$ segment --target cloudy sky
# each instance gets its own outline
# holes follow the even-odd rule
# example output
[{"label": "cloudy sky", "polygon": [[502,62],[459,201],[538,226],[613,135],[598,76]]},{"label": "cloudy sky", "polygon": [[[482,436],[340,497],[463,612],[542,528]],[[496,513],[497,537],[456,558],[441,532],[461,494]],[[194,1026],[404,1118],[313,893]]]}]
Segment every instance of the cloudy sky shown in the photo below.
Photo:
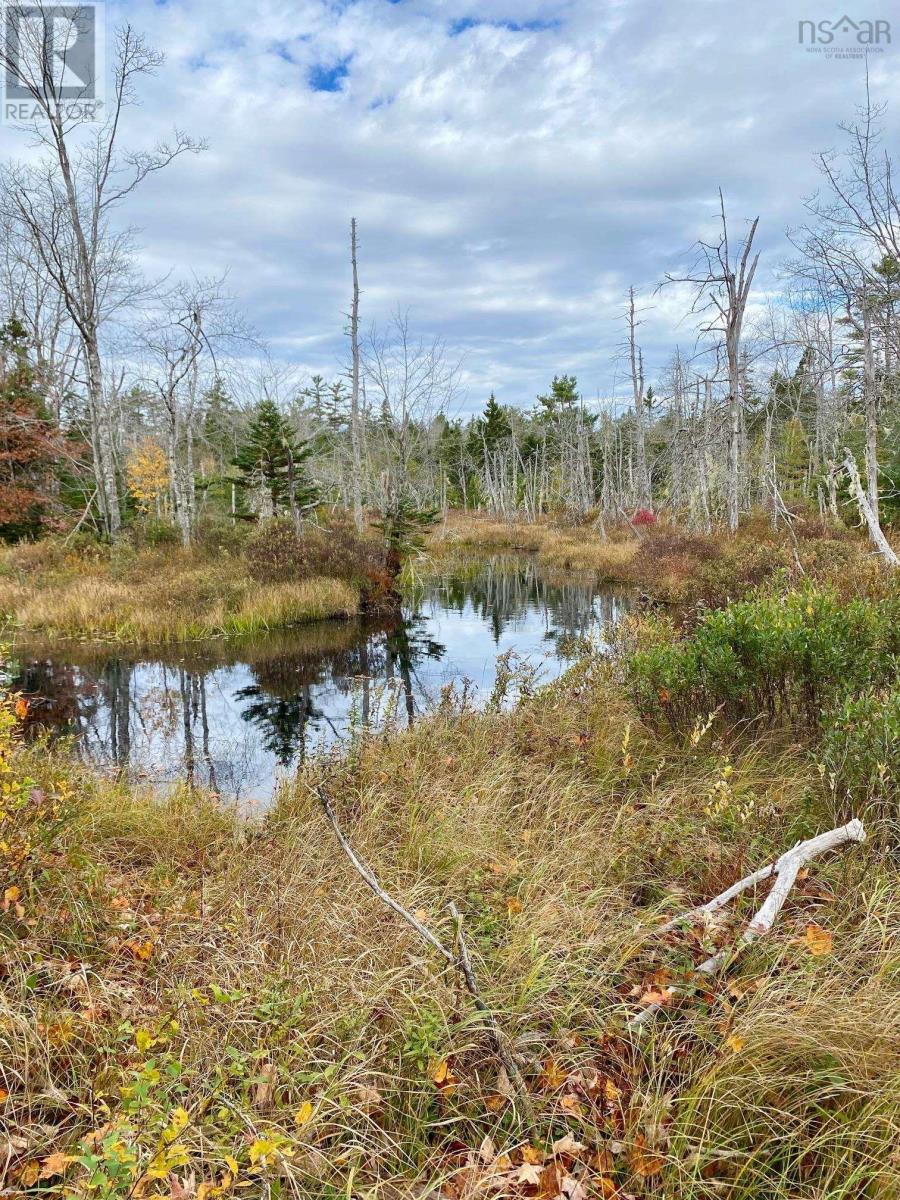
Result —
[{"label": "cloudy sky", "polygon": [[[817,186],[813,154],[838,143],[837,122],[851,118],[864,93],[864,63],[807,53],[798,46],[798,20],[841,17],[821,1],[645,0],[342,0],[166,0],[117,0],[106,5],[109,27],[130,19],[166,56],[166,64],[129,117],[124,140],[144,145],[177,124],[210,144],[203,156],[181,160],[132,199],[127,216],[141,227],[146,270],[229,274],[229,288],[276,356],[331,377],[344,361],[350,216],[359,218],[364,322],[382,322],[398,307],[408,310],[415,329],[440,335],[465,364],[466,408],[479,409],[492,388],[504,402],[528,404],[556,372],[576,373],[586,398],[610,394],[621,378],[622,305],[631,283],[648,299],[642,334],[651,381],[677,341],[689,348],[694,338],[674,292],[652,297],[661,276],[683,264],[696,237],[710,233],[720,184],[735,222],[760,214],[760,296],[777,289],[777,268],[788,252],[785,229],[802,219],[802,198]],[[900,43],[870,57],[872,93],[890,105],[884,124],[891,140],[900,108]],[[876,9],[848,13],[852,18],[891,18],[890,6],[876,0]],[[14,155],[21,135],[6,128],[0,145]]]}]

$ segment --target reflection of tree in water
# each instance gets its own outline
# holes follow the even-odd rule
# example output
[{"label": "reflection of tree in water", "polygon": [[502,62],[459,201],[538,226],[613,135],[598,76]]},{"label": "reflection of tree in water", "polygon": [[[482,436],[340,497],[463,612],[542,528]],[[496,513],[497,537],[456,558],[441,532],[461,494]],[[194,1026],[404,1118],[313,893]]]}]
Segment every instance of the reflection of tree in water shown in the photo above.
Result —
[{"label": "reflection of tree in water", "polygon": [[413,678],[416,665],[424,659],[441,660],[446,652],[446,648],[427,635],[427,618],[420,614],[415,614],[407,618],[400,619],[392,630],[387,633],[385,640],[386,679],[393,680],[395,668],[403,690],[408,725],[412,725],[414,718],[414,701]]},{"label": "reflection of tree in water", "polygon": [[[43,728],[76,737],[85,759],[148,772],[153,778],[183,777],[190,786],[209,786],[235,796],[271,777],[273,760],[283,767],[304,759],[313,744],[340,739],[355,720],[357,694],[363,726],[402,711],[410,724],[434,683],[434,670],[424,664],[449,658],[450,668],[457,649],[464,655],[479,647],[489,672],[492,646],[504,639],[516,648],[516,631],[526,631],[529,647],[537,636],[551,641],[559,658],[569,657],[571,643],[594,631],[598,622],[613,624],[624,604],[616,596],[598,595],[592,581],[571,576],[541,577],[533,561],[497,558],[468,577],[444,579],[426,588],[423,602],[386,623],[323,622],[253,638],[160,647],[152,654],[92,644],[39,645],[18,653],[22,664],[14,684],[32,698],[29,732]],[[466,619],[448,625],[447,647],[430,636],[434,617],[455,612]],[[378,683],[386,684],[387,707],[382,706]]]},{"label": "reflection of tree in water", "polygon": [[439,604],[454,609],[462,615],[468,603],[483,622],[490,627],[495,644],[499,643],[508,626],[526,617],[529,612],[539,609],[545,614],[548,638],[561,639],[585,636],[596,621],[596,615],[592,607],[596,591],[596,584],[590,577],[550,581],[539,573],[535,561],[497,558],[486,562],[482,571],[472,578],[451,578],[440,582],[435,594]]},{"label": "reflection of tree in water", "polygon": [[274,755],[281,766],[304,761],[312,734],[326,725],[335,735],[339,734],[330,717],[315,700],[313,688],[328,679],[339,692],[348,693],[361,679],[363,683],[363,723],[368,721],[368,685],[372,678],[399,678],[404,694],[409,721],[414,715],[413,678],[416,664],[426,657],[440,659],[446,649],[426,635],[424,617],[417,616],[409,619],[399,619],[389,628],[373,634],[367,632],[358,644],[323,658],[306,658],[301,654],[283,654],[252,666],[255,683],[237,690],[234,699],[250,702],[241,710],[242,719],[260,729],[263,746]]}]

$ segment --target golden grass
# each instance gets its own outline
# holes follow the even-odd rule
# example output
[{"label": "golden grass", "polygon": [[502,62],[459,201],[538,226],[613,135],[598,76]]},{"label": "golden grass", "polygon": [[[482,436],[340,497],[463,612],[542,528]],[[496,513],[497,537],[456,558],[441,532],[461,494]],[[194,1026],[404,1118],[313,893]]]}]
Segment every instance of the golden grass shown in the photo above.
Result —
[{"label": "golden grass", "polygon": [[578,526],[561,526],[548,521],[534,523],[501,521],[471,513],[451,512],[446,521],[433,531],[427,549],[439,561],[453,557],[463,550],[505,551],[533,553],[541,564],[549,568],[592,572],[609,581],[630,580],[629,568],[638,547],[638,540],[617,530],[604,541],[592,525]]},{"label": "golden grass", "polygon": [[212,559],[201,554],[182,551],[107,554],[94,557],[64,556],[48,563],[39,548],[18,547],[0,556],[0,610],[13,629],[29,631],[52,637],[98,638],[145,644],[185,641],[223,635],[250,634],[323,618],[348,617],[359,611],[359,589],[342,580],[318,578],[297,582],[262,584],[252,579],[240,557]]},{"label": "golden grass", "polygon": [[[170,1176],[221,1183],[233,1159],[251,1195],[406,1197],[438,1179],[461,1181],[466,1147],[522,1145],[489,1042],[449,970],[364,885],[336,844],[311,789],[323,781],[353,843],[399,900],[449,939],[448,899],[460,904],[485,996],[517,1043],[539,1118],[532,1142],[543,1148],[566,1134],[606,1154],[601,1172],[622,1195],[690,1198],[887,1197],[897,1194],[900,1091],[897,869],[875,827],[869,843],[817,866],[789,902],[775,931],[720,984],[638,1036],[623,1027],[661,971],[679,979],[700,947],[683,938],[654,941],[641,929],[714,893],[806,834],[834,822],[831,793],[805,750],[774,738],[724,747],[710,730],[695,746],[664,741],[638,723],[608,667],[594,660],[508,714],[443,713],[405,733],[372,736],[345,758],[309,764],[267,816],[249,822],[200,795],[179,793],[165,800],[91,778],[66,760],[17,750],[14,762],[53,795],[62,777],[79,799],[51,853],[89,861],[41,883],[51,915],[36,929],[26,924],[41,898],[23,888],[21,922],[4,915],[7,971],[0,1029],[7,1119],[26,1144],[13,1158],[14,1169],[76,1148],[89,1131],[106,1125],[125,1150],[102,1149],[102,1171],[116,1155],[129,1159],[111,1196],[170,1193]],[[727,761],[733,795],[756,798],[750,821],[728,808],[713,819],[703,812]],[[188,1120],[169,1140],[182,1148],[169,1172],[149,1177],[182,1109]],[[835,938],[832,954],[814,958],[803,938],[812,920]],[[64,1175],[73,1195],[88,1195],[85,1170],[74,1162]],[[454,1085],[438,1087],[432,1075],[448,1062]],[[535,1196],[527,1187],[494,1195]]]}]

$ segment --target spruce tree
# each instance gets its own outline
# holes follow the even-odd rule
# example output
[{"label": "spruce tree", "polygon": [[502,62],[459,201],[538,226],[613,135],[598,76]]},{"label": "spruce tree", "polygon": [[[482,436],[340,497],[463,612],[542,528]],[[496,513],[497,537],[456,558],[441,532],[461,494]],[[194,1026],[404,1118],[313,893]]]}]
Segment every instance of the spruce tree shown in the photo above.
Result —
[{"label": "spruce tree", "polygon": [[257,406],[246,433],[244,442],[233,461],[240,474],[239,485],[246,489],[264,489],[270,497],[273,515],[288,510],[298,522],[302,510],[316,504],[317,490],[309,479],[304,465],[311,452],[308,444],[297,437],[290,424],[271,399],[264,399]]},{"label": "spruce tree", "polygon": [[502,443],[508,440],[512,432],[510,421],[507,412],[497,401],[493,391],[489,397],[482,416],[473,423],[472,429],[474,448],[479,451],[483,448],[492,453]]}]

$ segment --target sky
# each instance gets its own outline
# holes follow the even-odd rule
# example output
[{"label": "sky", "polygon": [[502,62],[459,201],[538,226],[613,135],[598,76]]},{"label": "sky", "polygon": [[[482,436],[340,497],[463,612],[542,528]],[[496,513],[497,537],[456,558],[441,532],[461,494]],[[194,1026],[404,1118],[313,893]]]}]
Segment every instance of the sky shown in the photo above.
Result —
[{"label": "sky", "polygon": [[[685,266],[697,237],[713,235],[720,186],[736,231],[759,214],[757,304],[778,295],[779,269],[791,251],[785,231],[803,221],[803,201],[818,185],[814,154],[840,144],[839,122],[850,120],[864,97],[864,60],[809,52],[798,45],[798,21],[842,16],[823,2],[711,0],[418,0],[110,0],[107,27],[131,21],[167,59],[124,124],[123,145],[147,146],[177,126],[208,142],[205,153],[180,159],[133,196],[119,218],[140,227],[141,265],[151,275],[228,274],[227,288],[276,358],[332,379],[346,363],[350,217],[360,224],[361,322],[384,324],[396,310],[407,311],[412,330],[444,339],[448,354],[462,363],[461,411],[478,411],[492,389],[503,403],[529,406],[557,372],[575,374],[586,400],[624,391],[623,310],[629,285],[638,290],[648,380],[660,377],[676,343],[689,351],[696,337],[679,290],[654,291],[662,277]],[[889,105],[883,121],[890,146],[900,111],[900,13],[893,42],[868,58],[872,97]],[[21,154],[26,135],[8,127],[0,130],[0,151]],[[890,5],[873,0],[874,8],[846,10],[852,19],[891,19]]]}]

